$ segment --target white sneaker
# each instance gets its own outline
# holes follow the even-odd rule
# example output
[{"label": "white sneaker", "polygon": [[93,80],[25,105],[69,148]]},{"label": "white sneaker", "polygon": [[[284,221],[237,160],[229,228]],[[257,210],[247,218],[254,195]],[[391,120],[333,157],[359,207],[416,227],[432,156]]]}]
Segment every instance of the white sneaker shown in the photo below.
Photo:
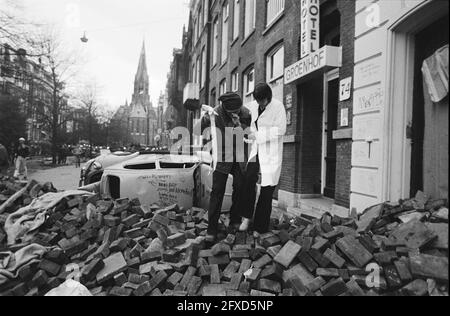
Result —
[{"label": "white sneaker", "polygon": [[243,218],[242,224],[241,225],[239,229],[239,231],[244,232],[248,231],[250,222],[250,219]]}]

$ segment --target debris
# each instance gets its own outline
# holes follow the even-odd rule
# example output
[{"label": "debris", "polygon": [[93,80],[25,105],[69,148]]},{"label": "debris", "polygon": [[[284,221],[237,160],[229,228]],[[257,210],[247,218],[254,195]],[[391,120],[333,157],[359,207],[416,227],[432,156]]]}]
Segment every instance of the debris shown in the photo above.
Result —
[{"label": "debris", "polygon": [[[250,234],[239,232],[235,234],[229,232],[221,224],[221,237],[216,245],[206,245],[205,239],[208,222],[206,211],[196,208],[185,210],[175,205],[165,208],[141,205],[138,200],[101,200],[99,196],[89,194],[69,195],[62,193],[63,198],[49,208],[37,226],[30,231],[28,243],[7,245],[5,224],[10,215],[42,198],[53,186],[35,184],[9,205],[0,217],[0,246],[2,259],[0,263],[0,295],[41,296],[61,287],[61,282],[69,276],[78,275],[81,283],[94,296],[290,296],[317,296],[440,295],[448,295],[448,202],[443,200],[430,201],[422,194],[398,203],[383,203],[370,208],[359,217],[354,212],[352,219],[325,214],[321,217],[304,215],[291,220],[283,217],[271,220],[270,231],[256,239]],[[4,203],[27,185],[10,182],[0,186],[0,201]],[[28,258],[19,266],[11,267],[5,259],[17,255]],[[380,282],[371,284],[373,271],[380,271]],[[30,245],[38,252],[29,253]]]}]

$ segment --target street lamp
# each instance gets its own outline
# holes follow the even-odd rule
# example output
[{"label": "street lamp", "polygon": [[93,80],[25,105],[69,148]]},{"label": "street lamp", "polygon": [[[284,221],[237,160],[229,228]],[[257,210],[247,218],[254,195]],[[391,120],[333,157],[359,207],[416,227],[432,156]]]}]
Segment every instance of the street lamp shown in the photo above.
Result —
[{"label": "street lamp", "polygon": [[86,36],[86,32],[84,32],[84,34],[82,38],[79,39],[84,43],[87,43],[88,42],[88,38]]}]

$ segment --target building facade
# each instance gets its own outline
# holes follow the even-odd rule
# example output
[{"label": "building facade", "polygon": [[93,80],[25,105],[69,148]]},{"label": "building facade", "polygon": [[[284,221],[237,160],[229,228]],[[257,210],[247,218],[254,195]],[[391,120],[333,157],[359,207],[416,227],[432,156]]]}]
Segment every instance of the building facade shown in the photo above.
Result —
[{"label": "building facade", "polygon": [[[279,206],[295,212],[299,210],[326,211],[345,216],[353,209],[360,212],[377,203],[414,196],[417,190],[423,190],[431,196],[447,198],[448,185],[442,177],[448,157],[443,154],[448,145],[448,118],[434,113],[428,113],[429,120],[435,116],[434,120],[425,124],[430,129],[418,128],[424,125],[418,113],[423,113],[423,108],[413,102],[414,97],[421,99],[422,95],[396,95],[403,91],[421,91],[423,86],[415,87],[413,78],[392,81],[392,77],[407,71],[419,73],[420,66],[399,68],[397,63],[387,57],[392,49],[390,39],[398,34],[391,30],[405,13],[411,15],[411,20],[422,12],[427,16],[438,10],[441,14],[426,21],[415,29],[412,38],[431,25],[435,31],[447,23],[445,14],[449,11],[435,8],[445,6],[446,1],[364,0],[351,1],[331,0],[219,0],[203,1],[191,1],[191,13],[188,33],[192,43],[189,52],[189,81],[186,85],[184,100],[189,120],[194,124],[201,116],[201,104],[217,105],[220,94],[232,91],[241,95],[245,104],[252,101],[255,84],[265,81],[272,86],[274,97],[285,104],[288,120],[282,175],[276,196]],[[444,137],[439,141],[430,139],[422,146],[425,132],[431,133],[431,126]],[[445,31],[433,46],[434,51],[445,45]],[[396,58],[413,64],[413,56],[400,55]],[[394,104],[406,104],[403,111],[393,105]],[[422,52],[422,62],[431,52]],[[210,7],[207,15],[202,8]],[[406,85],[396,89],[399,82]],[[419,144],[412,148],[411,143]]]},{"label": "building facade", "polygon": [[[52,81],[51,74],[45,68],[41,62],[40,58],[31,58],[24,49],[16,49],[7,44],[0,44],[0,94],[10,95],[16,97],[21,105],[20,111],[24,113],[26,117],[26,135],[24,135],[30,143],[39,143],[45,141],[49,141],[51,135],[48,124],[43,117],[43,115],[49,116],[52,99]],[[63,97],[61,107],[62,108],[59,120],[63,124],[72,114],[72,110],[68,105],[68,99]],[[66,123],[62,125],[62,130],[66,129]]]},{"label": "building facade", "polygon": [[[366,1],[358,0],[355,7],[355,31],[353,141],[351,189],[351,205],[361,210],[368,205],[387,200],[393,201],[415,195],[419,189],[432,198],[441,198],[448,199],[448,81],[439,91],[440,97],[433,97],[435,86],[440,84],[433,79],[427,80],[429,73],[448,73],[449,9],[448,1],[403,0],[391,1]],[[447,62],[433,63],[441,55],[446,56]]]}]

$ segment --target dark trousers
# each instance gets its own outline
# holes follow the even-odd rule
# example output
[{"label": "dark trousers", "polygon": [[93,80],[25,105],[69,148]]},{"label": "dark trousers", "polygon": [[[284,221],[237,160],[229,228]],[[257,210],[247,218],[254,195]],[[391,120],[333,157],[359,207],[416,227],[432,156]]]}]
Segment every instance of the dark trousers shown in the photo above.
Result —
[{"label": "dark trousers", "polygon": [[[229,174],[218,171],[213,172],[213,186],[210,199],[208,235],[215,235],[218,233],[219,221],[228,178]],[[230,224],[239,224],[241,221],[240,213],[241,197],[243,190],[244,176],[238,163],[234,163],[231,173],[233,176],[233,183],[232,206],[230,213]]]},{"label": "dark trousers", "polygon": [[257,184],[260,170],[259,159],[257,159],[257,162],[252,162],[248,164],[247,170],[245,175],[244,192],[245,199],[243,199],[243,203],[241,216],[248,219],[253,219],[254,227],[255,231],[262,234],[268,232],[270,224],[270,219],[272,211],[272,205],[273,197],[276,187],[274,186],[261,187],[261,190],[258,202],[256,206],[256,212],[255,207],[257,188]]}]

